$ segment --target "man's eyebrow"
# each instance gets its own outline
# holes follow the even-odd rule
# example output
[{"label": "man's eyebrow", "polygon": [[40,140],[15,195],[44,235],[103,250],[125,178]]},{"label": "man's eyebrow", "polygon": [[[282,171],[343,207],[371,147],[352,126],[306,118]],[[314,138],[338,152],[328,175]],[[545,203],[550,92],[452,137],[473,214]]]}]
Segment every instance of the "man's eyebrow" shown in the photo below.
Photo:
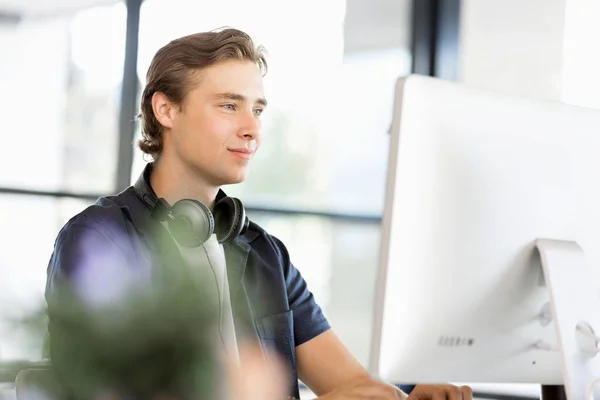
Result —
[{"label": "man's eyebrow", "polygon": [[[215,98],[235,101],[246,102],[247,98],[241,94],[226,92],[227,93],[222,93],[215,95]],[[260,98],[256,100],[256,103],[265,107],[267,106],[267,100],[264,98]]]}]

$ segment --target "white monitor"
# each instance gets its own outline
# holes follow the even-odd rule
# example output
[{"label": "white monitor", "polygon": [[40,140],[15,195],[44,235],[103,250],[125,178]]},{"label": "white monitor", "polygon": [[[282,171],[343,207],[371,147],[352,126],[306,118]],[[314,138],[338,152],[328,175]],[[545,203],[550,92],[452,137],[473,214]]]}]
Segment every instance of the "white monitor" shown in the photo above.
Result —
[{"label": "white monitor", "polygon": [[564,384],[570,400],[586,398],[595,378],[600,378],[600,356],[593,352],[598,344],[590,330],[600,332],[600,112],[553,102],[514,97],[475,89],[437,79],[413,75],[399,80],[396,89],[377,285],[370,371],[384,380],[399,383],[458,382]]}]

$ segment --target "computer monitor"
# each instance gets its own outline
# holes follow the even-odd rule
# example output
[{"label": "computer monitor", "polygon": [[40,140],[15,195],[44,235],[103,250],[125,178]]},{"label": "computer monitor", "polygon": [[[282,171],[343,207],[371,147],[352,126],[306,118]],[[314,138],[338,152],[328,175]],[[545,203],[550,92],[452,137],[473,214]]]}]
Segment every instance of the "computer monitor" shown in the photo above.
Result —
[{"label": "computer monitor", "polygon": [[544,385],[564,385],[569,399],[583,399],[600,376],[600,357],[595,351],[599,344],[593,332],[600,332],[600,111],[478,90],[438,79],[414,75],[399,80],[396,87],[376,293],[370,372],[393,383],[483,382],[488,383],[536,383]]}]

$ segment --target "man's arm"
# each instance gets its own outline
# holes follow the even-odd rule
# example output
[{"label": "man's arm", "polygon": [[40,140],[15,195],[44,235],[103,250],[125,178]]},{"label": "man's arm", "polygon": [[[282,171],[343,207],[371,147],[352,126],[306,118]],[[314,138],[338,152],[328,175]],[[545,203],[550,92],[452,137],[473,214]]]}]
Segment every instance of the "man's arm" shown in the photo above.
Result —
[{"label": "man's arm", "polygon": [[294,337],[296,345],[296,365],[299,378],[316,394],[331,400],[338,399],[361,399],[366,398],[383,399],[402,399],[402,392],[391,385],[381,384],[370,379],[367,372],[346,348],[331,329],[329,324],[315,300],[300,272],[291,263],[289,255],[283,243],[273,237],[279,251],[284,270],[289,304],[294,316]]},{"label": "man's arm", "polygon": [[353,380],[363,378],[368,378],[368,373],[346,348],[334,332],[330,328],[329,330],[296,348],[296,355],[299,379],[311,389],[318,397],[331,392],[346,383]]},{"label": "man's arm", "polygon": [[333,331],[329,330],[295,349],[298,363],[299,378],[322,400],[331,400],[340,399],[351,400],[365,399],[396,400],[405,399],[406,395],[394,386],[372,379],[364,368],[351,354]]},{"label": "man's arm", "polygon": [[[273,238],[280,251],[284,270],[290,307],[294,312],[294,334],[296,342],[296,364],[299,378],[320,398],[329,400],[342,399],[348,400],[361,399],[400,400],[406,398],[406,394],[394,386],[374,379],[351,354],[332,330],[301,275],[291,262],[285,246],[277,239]],[[471,388],[447,385],[418,385],[411,393],[410,400],[472,400]]]},{"label": "man's arm", "polygon": [[[394,386],[371,378],[368,373],[345,347],[332,330],[328,331],[301,345],[296,348],[299,378],[322,400],[351,400],[366,399],[395,400],[406,399],[407,395]],[[472,400],[472,390],[466,386],[459,387],[447,384],[439,385],[417,385],[410,395],[409,400]]]}]

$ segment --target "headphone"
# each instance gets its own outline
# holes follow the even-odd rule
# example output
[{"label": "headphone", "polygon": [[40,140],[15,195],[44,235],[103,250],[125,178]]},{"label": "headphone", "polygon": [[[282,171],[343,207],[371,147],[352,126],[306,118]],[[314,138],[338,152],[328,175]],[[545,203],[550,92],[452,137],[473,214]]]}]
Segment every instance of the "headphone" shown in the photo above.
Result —
[{"label": "headphone", "polygon": [[169,232],[176,242],[182,246],[190,248],[201,246],[210,238],[212,234],[216,234],[218,242],[222,244],[229,243],[248,229],[249,222],[241,201],[237,198],[225,196],[222,192],[218,195],[213,212],[205,205],[197,200],[189,199],[183,199],[178,201],[171,207],[164,198],[158,198],[149,183],[152,164],[149,163],[133,186],[139,198],[150,208],[152,217],[163,223],[166,223]]}]

